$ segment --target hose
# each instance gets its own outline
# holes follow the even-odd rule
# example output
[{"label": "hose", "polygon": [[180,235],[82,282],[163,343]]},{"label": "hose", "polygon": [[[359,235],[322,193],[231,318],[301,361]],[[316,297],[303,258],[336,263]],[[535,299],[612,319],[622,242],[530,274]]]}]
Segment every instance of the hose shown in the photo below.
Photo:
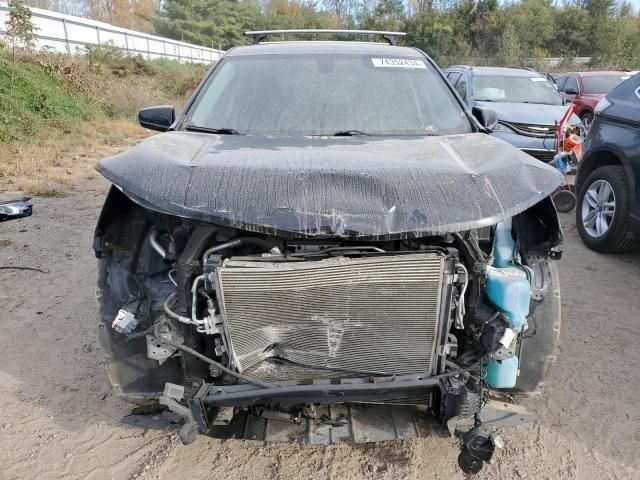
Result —
[{"label": "hose", "polygon": [[210,255],[216,252],[242,245],[250,244],[255,245],[262,247],[266,249],[270,249],[274,247],[275,242],[254,237],[241,237],[219,244],[208,249],[204,252],[202,260],[202,264],[204,265]]},{"label": "hose", "polygon": [[465,266],[461,263],[455,266],[463,270],[465,276],[465,280],[459,296],[458,303],[456,310],[456,328],[460,329],[464,329],[465,303],[465,296],[469,281],[469,275],[467,270]]},{"label": "hose", "polygon": [[201,275],[196,277],[193,282],[191,292],[192,290],[192,311],[191,315],[192,323],[197,324],[204,324],[204,321],[197,320],[197,289],[199,284],[205,280],[206,275]]},{"label": "hose", "polygon": [[159,323],[154,324],[154,337],[161,343],[167,345],[192,355],[204,362],[242,381],[265,389],[272,388],[272,386],[278,386],[277,384],[272,385],[234,371],[193,349],[184,345],[165,338],[158,332]]},{"label": "hose", "polygon": [[182,323],[191,324],[193,323],[191,318],[182,316],[172,311],[169,305],[177,296],[177,293],[172,293],[164,300],[163,307],[164,311],[169,317]]},{"label": "hose", "polygon": [[166,258],[166,249],[158,242],[157,238],[158,234],[157,230],[153,230],[150,234],[149,237],[149,241],[153,249],[164,259]]}]

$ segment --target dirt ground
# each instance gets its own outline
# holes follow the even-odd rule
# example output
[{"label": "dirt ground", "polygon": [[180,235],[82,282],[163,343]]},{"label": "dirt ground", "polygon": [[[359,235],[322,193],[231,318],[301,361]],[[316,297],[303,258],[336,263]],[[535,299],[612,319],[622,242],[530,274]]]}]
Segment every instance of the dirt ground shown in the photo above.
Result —
[{"label": "dirt ground", "polygon": [[[183,446],[175,434],[129,427],[118,422],[128,411],[127,405],[111,395],[98,343],[95,300],[96,264],[91,248],[93,229],[107,189],[107,183],[97,178],[71,188],[67,196],[60,198],[34,198],[34,216],[0,224],[0,266],[34,266],[48,273],[0,268],[0,479],[167,479],[171,478],[296,479],[464,479],[457,466],[458,441],[441,435],[409,441],[362,445],[343,444],[328,448],[317,446],[269,444],[200,437],[190,446]],[[539,423],[501,430],[505,445],[477,478],[484,479],[554,478],[640,479],[640,347],[640,255],[601,256],[585,249],[578,237],[572,216],[562,216],[567,246],[561,264],[563,307],[562,348],[547,384],[545,396],[526,400],[525,405],[539,416]]]}]

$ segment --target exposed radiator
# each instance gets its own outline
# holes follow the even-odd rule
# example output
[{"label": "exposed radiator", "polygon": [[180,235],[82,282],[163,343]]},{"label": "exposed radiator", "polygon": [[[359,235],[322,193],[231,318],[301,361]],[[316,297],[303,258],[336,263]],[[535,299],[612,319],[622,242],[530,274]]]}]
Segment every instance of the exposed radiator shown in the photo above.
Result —
[{"label": "exposed radiator", "polygon": [[400,255],[382,255],[354,258],[343,257],[301,262],[272,262],[230,259],[218,271],[218,296],[233,362],[240,371],[254,370],[264,377],[286,377],[287,368],[277,375],[273,374],[274,359],[281,359],[312,371],[316,377],[330,377],[335,370],[355,374],[404,374],[432,372],[439,328],[445,257],[437,252]]}]

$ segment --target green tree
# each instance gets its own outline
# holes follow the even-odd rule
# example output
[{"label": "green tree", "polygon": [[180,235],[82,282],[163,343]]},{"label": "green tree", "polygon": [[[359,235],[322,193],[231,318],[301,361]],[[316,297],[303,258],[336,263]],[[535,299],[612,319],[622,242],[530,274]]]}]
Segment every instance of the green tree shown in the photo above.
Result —
[{"label": "green tree", "polygon": [[260,28],[271,29],[319,29],[336,28],[336,18],[332,18],[329,14],[317,10],[314,5],[305,4],[298,0],[267,0],[263,8],[263,16],[258,22]]},{"label": "green tree", "polygon": [[6,28],[6,38],[10,44],[12,53],[12,60],[9,99],[10,99],[9,108],[9,114],[12,114],[14,105],[14,95],[16,62],[16,54],[18,48],[31,49],[34,43],[36,27],[33,23],[32,18],[31,10],[25,6],[22,0],[11,0],[9,4],[9,13]]},{"label": "green tree", "polygon": [[406,17],[404,3],[400,0],[377,0],[372,9],[363,9],[360,21],[360,29],[376,30],[397,31],[402,29]]},{"label": "green tree", "polygon": [[209,47],[227,49],[237,45],[249,43],[243,32],[254,28],[259,24],[262,17],[257,4],[249,0],[165,0],[163,10],[154,21],[157,34]]},{"label": "green tree", "polygon": [[554,37],[554,22],[556,11],[552,3],[553,0],[521,0],[520,2],[507,6],[503,11],[501,17],[504,27],[505,32],[510,24],[513,29],[508,35],[516,37],[522,54],[526,56],[531,55],[533,51],[546,47]]},{"label": "green tree", "polygon": [[471,55],[471,48],[464,36],[464,30],[457,27],[454,14],[450,12],[430,11],[432,12],[423,12],[406,20],[405,29],[407,34],[406,43],[419,48],[432,57],[439,64],[444,67],[453,62],[461,61]]},{"label": "green tree", "polygon": [[497,56],[497,61],[502,65],[512,67],[519,66],[522,50],[519,36],[514,25],[510,23],[506,25],[506,26],[500,38],[499,45],[499,52]]},{"label": "green tree", "polygon": [[23,0],[11,0],[9,4],[9,13],[6,28],[6,38],[15,56],[15,48],[22,48],[29,49],[33,47],[35,39],[35,33],[37,29],[33,23],[31,10],[25,6]]},{"label": "green tree", "polygon": [[563,57],[587,56],[591,54],[592,48],[590,34],[590,24],[588,12],[584,9],[574,6],[564,6],[559,9],[555,15],[555,30],[553,38],[547,45],[547,50],[556,53]]}]

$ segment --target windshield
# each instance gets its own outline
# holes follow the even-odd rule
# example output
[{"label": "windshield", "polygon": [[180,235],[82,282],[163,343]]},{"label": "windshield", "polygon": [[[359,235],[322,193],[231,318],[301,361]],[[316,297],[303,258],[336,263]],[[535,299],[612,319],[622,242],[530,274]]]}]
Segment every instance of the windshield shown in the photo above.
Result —
[{"label": "windshield", "polygon": [[554,84],[546,78],[541,77],[493,76],[482,76],[473,76],[473,98],[477,101],[545,104],[554,105],[562,105],[563,101]]},{"label": "windshield", "polygon": [[582,79],[585,94],[605,94],[610,92],[618,85],[630,77],[620,75],[622,76],[589,76]]},{"label": "windshield", "polygon": [[242,134],[270,136],[321,136],[337,134],[402,135],[436,135],[468,133],[473,131],[470,121],[436,70],[423,58],[382,58],[370,55],[326,54],[303,55],[268,55],[233,57],[226,58],[205,86],[187,117],[187,127],[231,131]]}]

